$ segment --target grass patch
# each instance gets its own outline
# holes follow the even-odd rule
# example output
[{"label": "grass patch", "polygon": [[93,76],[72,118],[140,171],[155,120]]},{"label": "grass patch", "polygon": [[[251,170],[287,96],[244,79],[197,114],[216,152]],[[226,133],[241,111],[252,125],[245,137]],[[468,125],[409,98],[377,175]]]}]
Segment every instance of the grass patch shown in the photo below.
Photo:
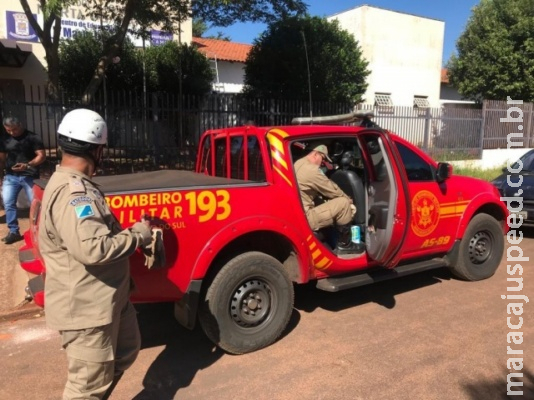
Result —
[{"label": "grass patch", "polygon": [[488,169],[484,169],[472,167],[458,167],[454,166],[453,171],[454,175],[459,175],[473,177],[481,179],[486,181],[490,181],[494,179],[499,175],[502,174],[502,167],[496,167]]}]

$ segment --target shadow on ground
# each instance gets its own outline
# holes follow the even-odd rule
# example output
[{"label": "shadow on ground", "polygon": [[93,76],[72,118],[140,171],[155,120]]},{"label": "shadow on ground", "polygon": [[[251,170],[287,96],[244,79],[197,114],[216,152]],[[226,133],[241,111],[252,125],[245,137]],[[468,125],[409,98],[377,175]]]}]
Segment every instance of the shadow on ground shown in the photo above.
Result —
[{"label": "shadow on ground", "polygon": [[[510,372],[504,368],[501,373],[502,379],[491,381],[481,381],[464,385],[464,388],[469,400],[479,400],[483,399],[490,400],[527,399],[534,399],[534,374],[531,370],[525,369],[522,371],[511,371],[517,373],[523,373],[523,377],[511,377],[510,380],[517,383],[522,383],[522,386],[516,385],[508,387],[509,384],[507,376]],[[514,392],[508,392],[508,390],[512,390]],[[517,392],[522,391],[522,394]]]},{"label": "shadow on ground", "polygon": [[295,302],[295,307],[300,310],[307,312],[311,312],[318,308],[322,308],[331,311],[337,311],[356,306],[372,302],[379,304],[386,308],[391,309],[395,307],[396,303],[395,296],[424,287],[440,283],[445,280],[453,279],[451,274],[447,268],[423,272],[404,277],[360,287],[333,293],[320,290],[315,288],[316,282],[312,282],[306,285],[300,285],[296,287]]},{"label": "shadow on ground", "polygon": [[160,346],[165,346],[164,350],[159,354],[149,368],[143,380],[144,389],[133,398],[136,400],[150,400],[173,399],[179,389],[189,386],[198,370],[203,369],[216,362],[224,353],[212,344],[198,327],[191,331],[180,326],[173,316],[173,303],[159,303],[157,304],[139,304],[135,305],[138,312],[138,318],[142,340],[142,348],[148,348]]},{"label": "shadow on ground", "polygon": [[[173,303],[160,303],[156,304],[135,304],[138,314],[138,319],[141,333],[143,349],[161,346],[165,346],[149,368],[143,380],[144,389],[134,397],[134,400],[156,400],[173,399],[179,390],[190,385],[197,372],[208,367],[216,362],[225,353],[211,342],[206,336],[199,325],[192,331],[185,329],[173,318]],[[299,313],[295,310],[287,328],[282,337],[286,335],[294,329],[300,319]]]}]

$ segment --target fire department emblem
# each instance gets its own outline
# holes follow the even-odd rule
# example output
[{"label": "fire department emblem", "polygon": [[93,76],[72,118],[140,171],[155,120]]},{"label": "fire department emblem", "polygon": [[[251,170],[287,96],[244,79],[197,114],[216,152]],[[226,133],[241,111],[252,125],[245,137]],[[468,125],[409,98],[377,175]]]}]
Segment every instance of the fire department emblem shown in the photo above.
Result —
[{"label": "fire department emblem", "polygon": [[412,229],[416,235],[421,237],[426,236],[433,232],[439,222],[440,214],[440,205],[435,195],[428,191],[424,190],[419,192],[418,192],[412,200],[412,220],[411,225]]}]

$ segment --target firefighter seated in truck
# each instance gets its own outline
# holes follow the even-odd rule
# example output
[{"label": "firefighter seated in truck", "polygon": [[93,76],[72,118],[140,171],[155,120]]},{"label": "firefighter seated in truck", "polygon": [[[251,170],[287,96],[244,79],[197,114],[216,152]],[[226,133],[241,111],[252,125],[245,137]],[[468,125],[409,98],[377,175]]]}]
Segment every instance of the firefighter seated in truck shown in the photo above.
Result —
[{"label": "firefighter seated in truck", "polygon": [[[328,147],[324,144],[318,144],[305,156],[296,161],[294,166],[301,198],[309,225],[313,231],[330,226],[334,226],[338,232],[338,241],[334,252],[339,255],[344,254],[361,253],[361,247],[351,241],[351,222],[356,212],[352,199],[341,190],[338,185],[327,177],[320,168],[325,159],[332,162],[328,154]],[[321,195],[327,201],[319,205],[315,205],[315,199]]]}]

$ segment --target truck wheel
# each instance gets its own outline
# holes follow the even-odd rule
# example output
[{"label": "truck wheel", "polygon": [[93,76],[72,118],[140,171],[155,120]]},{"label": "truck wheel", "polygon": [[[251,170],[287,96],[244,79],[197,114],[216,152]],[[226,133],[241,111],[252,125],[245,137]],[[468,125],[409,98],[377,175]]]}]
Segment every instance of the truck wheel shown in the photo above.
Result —
[{"label": "truck wheel", "polygon": [[228,262],[216,276],[207,290],[204,301],[199,310],[199,320],[204,331],[210,340],[227,352],[234,354],[243,354],[263,348],[271,344],[282,334],[288,323],[293,310],[294,292],[293,285],[287,273],[280,262],[274,258],[261,252],[249,252],[238,256]]},{"label": "truck wheel", "polygon": [[460,243],[458,259],[455,265],[451,266],[451,270],[454,275],[462,279],[470,281],[475,281],[485,279],[491,277],[495,272],[502,258],[504,247],[504,236],[502,228],[498,221],[488,214],[477,214],[470,222]]}]

